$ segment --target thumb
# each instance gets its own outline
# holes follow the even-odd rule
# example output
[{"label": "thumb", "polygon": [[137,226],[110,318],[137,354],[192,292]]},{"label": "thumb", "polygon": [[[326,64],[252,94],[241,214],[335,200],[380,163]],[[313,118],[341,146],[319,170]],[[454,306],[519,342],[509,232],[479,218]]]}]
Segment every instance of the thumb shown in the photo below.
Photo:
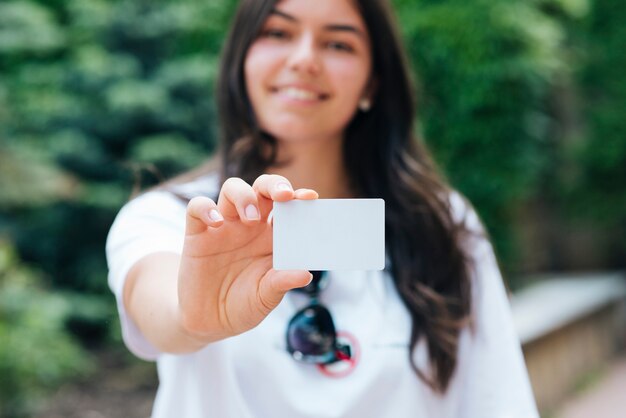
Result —
[{"label": "thumb", "polygon": [[309,271],[303,270],[275,270],[271,269],[260,283],[259,290],[259,295],[264,306],[271,310],[279,304],[286,293],[290,290],[308,285],[311,281],[313,276]]}]

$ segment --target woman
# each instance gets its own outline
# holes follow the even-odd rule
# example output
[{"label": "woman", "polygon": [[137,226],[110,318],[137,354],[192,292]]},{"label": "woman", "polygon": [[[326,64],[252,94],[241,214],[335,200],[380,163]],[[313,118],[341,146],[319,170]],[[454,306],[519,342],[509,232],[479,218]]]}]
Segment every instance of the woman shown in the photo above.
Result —
[{"label": "woman", "polygon": [[[242,0],[225,48],[218,88],[223,138],[219,174],[203,168],[188,179],[138,197],[121,210],[107,241],[111,286],[117,297],[126,345],[141,358],[157,360],[160,383],[152,417],[366,417],[537,417],[536,411],[495,258],[476,217],[467,204],[441,180],[423,147],[412,138],[414,110],[409,72],[388,5],[382,0]],[[272,270],[272,226],[267,220],[273,201],[325,198],[383,198],[386,203],[386,245],[389,262],[384,272],[334,272],[280,271]],[[194,196],[185,207],[177,196]]]}]

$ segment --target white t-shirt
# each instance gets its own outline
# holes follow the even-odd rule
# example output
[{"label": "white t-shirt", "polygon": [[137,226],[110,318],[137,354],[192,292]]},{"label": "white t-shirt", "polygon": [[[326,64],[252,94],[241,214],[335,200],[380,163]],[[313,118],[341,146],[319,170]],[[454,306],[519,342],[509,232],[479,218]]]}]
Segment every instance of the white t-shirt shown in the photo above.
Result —
[{"label": "white t-shirt", "polygon": [[[329,376],[316,366],[295,361],[286,350],[285,337],[287,323],[296,312],[308,304],[309,298],[300,292],[289,292],[275,310],[257,327],[243,334],[210,344],[198,352],[182,355],[162,353],[146,340],[126,313],[122,301],[122,291],[127,273],[138,260],[151,253],[167,251],[181,254],[185,221],[185,204],[166,191],[151,191],[129,202],[118,215],[109,234],[106,248],[109,267],[109,284],[117,298],[124,340],[129,349],[141,359],[156,360],[160,383],[152,414],[153,418],[345,417],[446,418],[538,418],[518,338],[515,333],[505,290],[490,244],[484,239],[469,243],[476,265],[473,287],[475,331],[463,330],[460,337],[457,368],[445,395],[436,394],[416,376],[409,363],[408,345],[410,339],[411,319],[395,288],[387,271],[329,272],[329,283],[320,296],[321,302],[329,308],[339,333],[347,332],[358,342],[354,345],[358,364],[344,377]],[[216,196],[218,189],[217,176],[207,176],[180,188],[186,194]],[[426,369],[428,364],[425,344],[422,340],[413,354],[420,368]],[[462,216],[467,207],[459,197],[452,198],[455,212]],[[473,211],[469,216],[469,225],[479,229],[479,223]]]}]

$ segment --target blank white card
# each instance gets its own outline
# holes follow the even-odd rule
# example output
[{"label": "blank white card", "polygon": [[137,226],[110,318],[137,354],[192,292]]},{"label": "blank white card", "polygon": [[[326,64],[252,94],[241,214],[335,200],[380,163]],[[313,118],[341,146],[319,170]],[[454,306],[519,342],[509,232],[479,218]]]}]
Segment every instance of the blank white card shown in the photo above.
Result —
[{"label": "blank white card", "polygon": [[383,270],[385,263],[385,205],[383,199],[318,199],[316,200],[295,200],[287,202],[274,202],[273,217],[273,268],[279,270]]}]

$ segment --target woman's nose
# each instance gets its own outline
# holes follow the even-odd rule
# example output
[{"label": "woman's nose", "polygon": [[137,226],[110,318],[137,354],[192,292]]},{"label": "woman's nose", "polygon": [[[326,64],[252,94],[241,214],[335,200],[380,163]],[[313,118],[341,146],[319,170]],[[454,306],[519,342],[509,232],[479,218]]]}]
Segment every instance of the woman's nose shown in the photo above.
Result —
[{"label": "woman's nose", "polygon": [[321,69],[321,64],[320,59],[313,37],[309,35],[303,35],[294,45],[288,60],[288,66],[291,70],[301,72],[310,75],[316,75],[320,73]]}]

